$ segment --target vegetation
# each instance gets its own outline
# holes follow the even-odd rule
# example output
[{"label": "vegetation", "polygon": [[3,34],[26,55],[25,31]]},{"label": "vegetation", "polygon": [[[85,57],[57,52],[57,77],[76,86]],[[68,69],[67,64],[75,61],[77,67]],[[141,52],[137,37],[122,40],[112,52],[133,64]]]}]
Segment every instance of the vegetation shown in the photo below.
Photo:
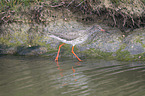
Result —
[{"label": "vegetation", "polygon": [[[13,22],[13,20],[12,15],[18,13],[16,12],[21,12],[21,8],[19,7],[26,7],[34,5],[37,6],[42,5],[40,9],[39,7],[36,9],[31,9],[28,11],[34,12],[29,14],[34,14],[33,18],[31,19],[38,19],[32,21],[37,21],[37,23],[42,20],[38,20],[39,17],[41,13],[41,11],[44,7],[59,8],[67,8],[75,13],[82,13],[82,15],[84,15],[82,19],[79,18],[79,21],[95,21],[95,18],[98,18],[102,20],[102,22],[103,22],[111,26],[113,26],[117,27],[121,30],[124,31],[128,29],[133,29],[145,26],[145,19],[144,15],[140,15],[137,13],[135,13],[137,15],[131,14],[135,12],[132,10],[138,10],[138,12],[142,11],[139,9],[142,8],[142,10],[145,3],[145,0],[140,0],[141,4],[133,4],[136,2],[133,0],[111,0],[106,2],[111,2],[109,3],[104,3],[107,1],[93,0],[1,0],[0,5],[0,24],[4,23]],[[135,6],[134,7],[130,12],[129,12],[126,6],[131,7]],[[124,7],[120,8],[122,5],[119,4],[124,4]],[[108,6],[110,7],[105,7]],[[140,8],[137,7],[139,6]],[[102,7],[99,7],[100,6]]]},{"label": "vegetation", "polygon": [[[142,7],[144,8],[143,4],[145,4],[145,0],[138,0],[142,2],[140,7],[139,4],[134,4],[134,0],[1,0],[0,3],[0,29],[2,34],[0,38],[1,43],[0,46],[5,45],[9,45],[6,47],[12,47],[19,46],[20,49],[24,47],[25,48],[31,49],[31,47],[35,49],[35,46],[41,46],[46,47],[49,51],[50,52],[51,51],[52,53],[57,51],[56,48],[52,49],[50,43],[42,41],[44,40],[43,34],[44,30],[44,27],[48,25],[49,27],[49,23],[53,24],[52,22],[60,18],[66,21],[72,20],[72,22],[75,17],[75,21],[90,24],[90,22],[93,23],[99,22],[107,24],[110,26],[117,27],[123,32],[124,36],[126,36],[130,33],[125,30],[132,30],[136,28],[143,27],[145,26],[145,20],[144,11],[142,12]],[[144,61],[144,53],[133,56],[129,51],[123,50],[121,49],[125,49],[126,45],[122,45],[120,49],[115,52],[102,52],[101,50],[97,50],[94,48],[88,50],[81,53],[87,55],[88,57],[91,56],[99,58],[106,58],[122,60],[130,60],[130,58],[136,59],[137,58],[138,60],[143,59]],[[71,50],[70,45],[66,45],[61,49],[68,50],[62,54],[71,55]],[[142,41],[141,37],[139,35],[138,38],[136,38],[134,42],[139,43],[141,44],[144,49],[145,45]],[[134,9],[142,13],[143,14],[137,15],[139,14],[134,12],[133,13]],[[126,6],[130,6],[131,11],[128,11]],[[120,37],[119,40],[123,41],[125,37],[124,38]],[[74,48],[75,52],[78,52],[77,47]],[[67,10],[68,14],[64,11],[63,9]],[[124,4],[124,7],[119,7],[123,5],[120,4]],[[68,18],[63,18],[67,16],[64,15],[68,15]],[[113,44],[113,41],[108,42]],[[107,3],[105,2],[108,1]],[[26,25],[28,26],[23,26]]]}]

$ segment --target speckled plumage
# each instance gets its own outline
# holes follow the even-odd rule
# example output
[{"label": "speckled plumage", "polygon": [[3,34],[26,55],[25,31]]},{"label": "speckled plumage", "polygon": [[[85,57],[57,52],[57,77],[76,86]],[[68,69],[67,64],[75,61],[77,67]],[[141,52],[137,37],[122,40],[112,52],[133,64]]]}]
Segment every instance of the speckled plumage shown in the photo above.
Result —
[{"label": "speckled plumage", "polygon": [[51,35],[48,36],[59,40],[64,43],[60,45],[58,51],[55,61],[59,61],[58,60],[60,49],[65,43],[68,44],[74,45],[72,47],[72,52],[76,58],[80,61],[82,61],[74,52],[73,50],[75,45],[78,44],[80,44],[86,41],[92,41],[93,39],[97,34],[97,32],[102,31],[106,31],[104,30],[99,26],[97,25],[94,26],[85,30],[81,30],[76,32],[70,32],[61,34],[63,33],[51,33],[49,32]]},{"label": "speckled plumage", "polygon": [[63,33],[64,34],[60,33],[49,33],[52,34],[48,36],[59,40],[64,43],[73,45],[74,47],[76,44],[80,44],[88,40],[89,41],[91,41],[96,35],[99,30],[100,32],[102,28],[98,25],[94,25],[94,26],[85,30],[81,30],[77,32],[73,32]]}]

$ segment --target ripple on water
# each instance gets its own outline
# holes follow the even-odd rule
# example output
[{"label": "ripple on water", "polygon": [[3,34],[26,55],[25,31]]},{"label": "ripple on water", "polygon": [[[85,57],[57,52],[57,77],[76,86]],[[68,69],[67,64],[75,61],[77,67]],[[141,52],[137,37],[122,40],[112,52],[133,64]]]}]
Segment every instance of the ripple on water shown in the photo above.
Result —
[{"label": "ripple on water", "polygon": [[14,56],[1,56],[0,59],[0,96],[58,96],[112,96],[144,96],[145,94],[145,66],[144,62],[126,62],[111,60],[113,61],[103,60],[98,60],[92,59],[81,62],[78,62],[74,60],[66,60],[60,61],[57,63],[51,60],[46,57],[42,58],[43,57],[34,57]]}]

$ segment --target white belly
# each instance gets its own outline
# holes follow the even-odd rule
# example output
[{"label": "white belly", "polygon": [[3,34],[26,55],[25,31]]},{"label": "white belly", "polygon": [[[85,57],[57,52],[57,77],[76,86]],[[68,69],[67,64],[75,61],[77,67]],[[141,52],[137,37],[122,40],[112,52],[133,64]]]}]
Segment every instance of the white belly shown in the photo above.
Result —
[{"label": "white belly", "polygon": [[88,35],[81,36],[73,40],[69,41],[66,40],[58,37],[54,35],[50,35],[48,36],[59,40],[64,43],[73,45],[73,46],[77,44],[80,44],[87,40],[88,36]]}]

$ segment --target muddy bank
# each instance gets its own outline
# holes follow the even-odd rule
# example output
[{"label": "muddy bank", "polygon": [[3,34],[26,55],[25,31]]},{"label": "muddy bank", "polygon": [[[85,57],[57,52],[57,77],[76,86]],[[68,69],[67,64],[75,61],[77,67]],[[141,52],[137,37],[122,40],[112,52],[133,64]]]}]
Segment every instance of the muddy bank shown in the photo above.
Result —
[{"label": "muddy bank", "polygon": [[[145,25],[145,1],[143,0],[76,0],[78,1],[74,0],[48,0],[46,1],[36,1],[38,2],[31,1],[33,2],[28,1],[22,2],[23,1],[17,2],[14,1],[12,2],[7,1],[9,2],[2,1],[1,5],[0,14],[0,24],[6,23],[17,22],[30,22],[43,23],[47,23],[49,22],[52,15],[46,16],[45,17],[43,13],[44,11],[49,14],[50,14],[51,11],[46,8],[55,9],[57,9],[62,12],[64,8],[72,12],[72,17],[75,17],[79,22],[83,22],[84,24],[88,23],[97,22],[102,22],[106,24],[108,26],[115,27],[119,28],[122,32],[126,32],[131,31],[137,28],[144,27]],[[60,16],[56,16],[60,14],[54,15],[58,18],[59,17],[63,18]],[[46,17],[50,17],[48,22]]]},{"label": "muddy bank", "polygon": [[[88,14],[84,13],[82,13],[73,9],[68,9],[70,8],[76,4],[76,3],[80,4],[76,9],[83,7],[80,3],[82,2],[62,3],[57,2],[57,4],[46,6],[44,2],[42,5],[36,6],[34,5],[25,9],[22,6],[21,11],[12,15],[12,21],[4,22],[6,23],[1,23],[0,30],[0,54],[4,54],[27,55],[37,55],[50,56],[51,58],[55,58],[57,51],[58,47],[61,43],[61,42],[48,36],[49,31],[50,32],[60,33],[74,32],[82,30],[85,30],[89,32],[88,28],[94,25],[99,25],[110,33],[97,32],[97,34],[94,38],[92,42],[80,44],[75,46],[75,53],[81,58],[104,58],[108,59],[127,60],[145,60],[145,30],[143,27],[143,23],[137,30],[133,25],[133,29],[129,29],[132,27],[125,27],[127,23],[120,23],[119,21],[120,25],[124,24],[123,30],[127,30],[125,31],[120,30],[121,26],[120,28],[116,28],[108,25],[110,21],[115,26],[119,25],[117,24],[117,16],[115,16],[115,19],[116,23],[115,25],[114,18],[107,18],[106,21],[101,18],[106,18],[103,16],[105,16],[102,9],[97,13],[95,14],[95,9]],[[60,57],[72,57],[71,48],[73,46],[67,44],[62,47]],[[65,3],[69,8],[61,8],[65,6],[66,6]],[[97,7],[93,7],[89,6],[92,8],[96,8]],[[59,6],[58,7],[59,4],[63,4]],[[124,22],[128,22],[123,20],[122,20]],[[87,12],[88,8],[87,10],[84,12]],[[87,4],[87,1],[86,3],[83,4]],[[100,14],[100,16],[98,15],[97,14]],[[108,21],[108,23],[105,22]]]}]

